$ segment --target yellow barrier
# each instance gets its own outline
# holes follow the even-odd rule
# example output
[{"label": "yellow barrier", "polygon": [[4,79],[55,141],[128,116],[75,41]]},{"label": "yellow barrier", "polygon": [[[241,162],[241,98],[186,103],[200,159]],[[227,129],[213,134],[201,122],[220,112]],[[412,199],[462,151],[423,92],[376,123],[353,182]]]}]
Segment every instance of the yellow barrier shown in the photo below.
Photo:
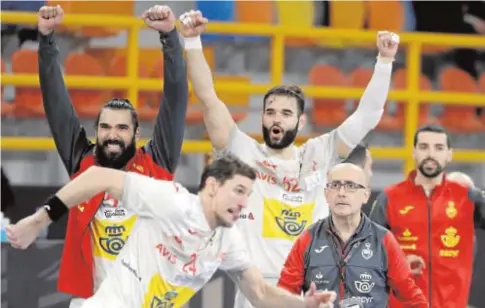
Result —
[{"label": "yellow barrier", "polygon": [[[413,136],[418,124],[418,111],[420,101],[439,102],[444,104],[477,105],[485,106],[485,99],[479,95],[431,91],[423,92],[419,91],[420,52],[423,44],[446,46],[479,47],[485,46],[485,38],[477,36],[451,35],[432,33],[404,33],[400,35],[402,45],[408,46],[407,80],[408,88],[402,91],[391,91],[388,99],[399,100],[407,100],[404,139],[404,148],[376,148],[371,151],[376,158],[405,160],[404,172],[408,172],[415,166],[410,154],[413,147]],[[208,33],[248,35],[266,35],[273,38],[271,49],[271,84],[244,85],[232,82],[221,82],[216,84],[216,90],[220,92],[263,94],[272,86],[281,83],[284,69],[284,39],[291,37],[299,37],[325,39],[346,39],[364,42],[375,42],[375,32],[353,30],[316,28],[312,30],[276,25],[223,23],[211,23],[207,28]],[[138,63],[138,31],[145,26],[140,19],[133,17],[122,17],[98,15],[66,15],[63,22],[70,25],[120,27],[128,28],[129,33],[128,40],[127,77],[121,78],[110,77],[100,78],[85,76],[66,76],[66,82],[69,87],[76,88],[105,89],[128,89],[129,99],[136,105],[139,90],[160,90],[160,80],[137,79]],[[55,146],[50,138],[27,138],[6,137],[2,138],[2,150],[52,150]],[[340,98],[359,98],[364,89],[351,88],[314,87],[308,86],[303,88],[308,97]],[[37,14],[17,12],[1,12],[2,24],[37,24]],[[1,83],[5,85],[33,86],[38,85],[38,77],[31,75],[20,75],[2,74]],[[453,158],[458,161],[481,162],[485,161],[485,152],[478,151],[456,150]],[[212,150],[208,141],[185,141],[183,152],[207,152]]]}]

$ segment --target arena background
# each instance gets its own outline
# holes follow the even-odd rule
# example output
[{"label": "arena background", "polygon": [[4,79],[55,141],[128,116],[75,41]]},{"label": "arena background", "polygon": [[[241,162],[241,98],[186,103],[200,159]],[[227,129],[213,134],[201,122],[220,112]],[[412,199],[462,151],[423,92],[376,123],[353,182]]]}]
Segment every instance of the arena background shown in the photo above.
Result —
[{"label": "arena background", "polygon": [[[301,133],[305,137],[329,131],[344,119],[325,116],[343,109],[349,114],[362,91],[348,90],[348,97],[329,95],[340,86],[364,87],[367,82],[376,57],[374,41],[376,30],[391,29],[401,34],[403,41],[394,66],[396,70],[405,69],[416,73],[413,80],[428,79],[432,90],[449,93],[425,94],[431,104],[428,114],[439,121],[443,121],[452,132],[455,162],[448,169],[468,173],[480,188],[485,186],[485,112],[474,112],[476,107],[485,106],[485,58],[483,33],[474,37],[429,35],[418,32],[477,34],[472,28],[464,23],[463,11],[485,20],[485,9],[479,7],[484,1],[439,2],[409,1],[370,2],[366,1],[225,1],[143,1],[103,2],[45,1],[50,4],[62,4],[67,15],[86,14],[110,14],[133,19],[153,4],[168,4],[177,16],[189,9],[198,8],[213,21],[236,23],[234,33],[203,36],[206,55],[215,74],[216,86],[227,85],[227,81],[238,81],[237,86],[231,86],[228,93],[219,93],[226,103],[231,103],[233,111],[243,111],[246,116],[238,125],[245,132],[261,135],[260,117],[262,96],[249,91],[252,85],[265,84],[267,88],[275,83],[327,86],[330,91],[319,91],[320,95],[307,95],[309,123]],[[31,92],[26,96],[20,95],[22,89],[38,88],[35,64],[26,66],[26,71],[16,71],[14,61],[17,51],[36,51],[35,13],[44,2],[34,1],[2,1],[2,79],[2,149],[1,166],[13,186],[15,202],[4,214],[14,222],[34,212],[46,197],[69,180],[50,139],[50,130],[42,114],[13,108],[18,104],[38,100],[40,93]],[[2,243],[1,257],[2,289],[1,307],[11,308],[40,307],[68,307],[69,296],[56,293],[57,274],[65,229],[65,220],[51,226],[35,246],[26,251],[17,251]],[[407,91],[395,83],[392,90],[401,89],[405,95],[390,95],[385,118],[369,139],[374,159],[372,187],[376,192],[403,179],[405,173],[413,167],[412,151],[412,134],[421,122],[417,107],[410,114],[399,109],[400,103],[418,102],[424,96],[415,88]],[[92,23],[103,22],[103,18],[91,17],[81,19],[91,27],[64,25],[57,31],[62,61],[71,54],[83,51],[101,62],[131,50],[130,32],[110,24],[99,27]],[[201,122],[187,124],[185,150],[177,169],[176,180],[190,187],[196,187],[205,159],[204,154],[209,148]],[[190,303],[190,308],[231,308],[234,294],[234,284],[223,274],[219,273]],[[270,34],[270,38],[243,35],[253,22],[270,24],[277,23],[310,37],[320,26],[330,29],[310,45],[307,40],[287,40],[284,45],[271,43],[277,36]],[[476,307],[485,307],[485,232],[477,231],[479,249],[469,303]],[[137,28],[137,49],[142,60],[158,60],[160,56],[158,34],[151,30]],[[324,65],[349,79],[348,84],[337,84],[333,73],[311,79],[313,68]],[[150,118],[141,122],[142,138],[149,138],[153,129]],[[90,137],[94,135],[92,117],[84,115],[82,121]],[[7,15],[7,11],[31,12],[31,16],[21,15],[23,25],[17,25],[19,16]],[[451,83],[444,83],[442,79],[448,68],[455,69]],[[460,115],[452,114],[449,102],[461,103]],[[130,88],[136,87],[135,76],[130,76]],[[17,74],[33,74],[33,78],[18,78]],[[268,29],[253,23],[253,29]],[[2,177],[2,207],[5,194]],[[428,40],[440,46],[427,45]],[[466,11],[456,6],[467,5]],[[447,95],[451,92],[472,92]],[[150,89],[160,94],[158,87]],[[482,96],[472,95],[481,90]]]}]

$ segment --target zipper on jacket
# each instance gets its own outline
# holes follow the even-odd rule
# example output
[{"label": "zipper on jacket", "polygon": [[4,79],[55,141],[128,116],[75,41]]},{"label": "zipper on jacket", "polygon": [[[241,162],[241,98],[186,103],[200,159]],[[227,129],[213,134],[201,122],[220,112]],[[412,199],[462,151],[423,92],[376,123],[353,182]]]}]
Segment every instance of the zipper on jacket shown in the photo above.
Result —
[{"label": "zipper on jacket", "polygon": [[432,303],[431,305],[432,299],[432,247],[431,220],[432,222],[431,215],[431,206],[432,204],[430,199],[431,195],[427,198],[428,212],[428,242],[429,240],[428,249],[428,255],[429,253],[428,260],[428,281],[429,281],[428,285],[429,307],[432,307]]}]

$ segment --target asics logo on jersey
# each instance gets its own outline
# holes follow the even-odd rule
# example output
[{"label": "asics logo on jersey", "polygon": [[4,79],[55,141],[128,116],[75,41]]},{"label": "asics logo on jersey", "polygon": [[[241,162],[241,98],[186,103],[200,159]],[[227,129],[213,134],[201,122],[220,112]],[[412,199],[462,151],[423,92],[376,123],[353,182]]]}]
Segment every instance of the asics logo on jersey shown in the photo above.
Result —
[{"label": "asics logo on jersey", "polygon": [[276,222],[280,229],[287,234],[291,236],[296,236],[300,234],[306,228],[307,220],[298,221],[301,216],[302,215],[298,212],[286,209],[281,211],[280,217],[275,217]]},{"label": "asics logo on jersey", "polygon": [[319,248],[316,248],[314,251],[318,254],[323,252],[326,247],[327,249],[328,245],[324,245]]}]

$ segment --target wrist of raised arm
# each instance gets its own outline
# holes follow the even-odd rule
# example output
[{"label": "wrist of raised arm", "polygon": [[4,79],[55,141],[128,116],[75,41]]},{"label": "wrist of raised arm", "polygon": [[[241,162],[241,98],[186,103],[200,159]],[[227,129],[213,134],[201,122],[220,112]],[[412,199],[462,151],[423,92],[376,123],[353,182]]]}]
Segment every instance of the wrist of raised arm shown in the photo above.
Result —
[{"label": "wrist of raised arm", "polygon": [[175,27],[172,31],[168,32],[159,32],[159,38],[162,45],[162,48],[164,51],[179,48],[181,48],[178,31]]}]

